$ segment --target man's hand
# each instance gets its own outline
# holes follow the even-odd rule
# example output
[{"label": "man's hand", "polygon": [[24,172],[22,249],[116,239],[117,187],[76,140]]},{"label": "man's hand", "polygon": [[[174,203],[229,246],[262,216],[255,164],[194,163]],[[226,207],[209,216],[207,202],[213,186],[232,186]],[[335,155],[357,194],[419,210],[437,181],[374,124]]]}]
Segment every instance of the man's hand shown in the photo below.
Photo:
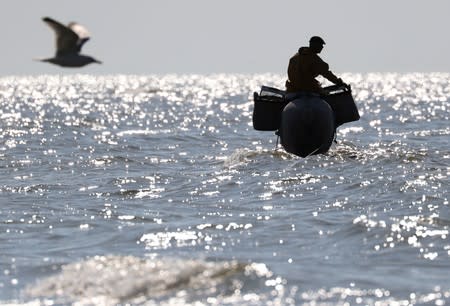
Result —
[{"label": "man's hand", "polygon": [[351,89],[350,85],[346,84],[340,77],[338,80],[338,84],[336,84],[344,87],[349,90]]}]

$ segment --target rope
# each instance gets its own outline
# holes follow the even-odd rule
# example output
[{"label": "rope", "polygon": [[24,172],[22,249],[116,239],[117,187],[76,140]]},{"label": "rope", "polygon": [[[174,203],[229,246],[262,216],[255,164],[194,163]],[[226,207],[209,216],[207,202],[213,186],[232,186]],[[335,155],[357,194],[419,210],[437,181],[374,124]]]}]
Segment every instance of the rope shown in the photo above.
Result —
[{"label": "rope", "polygon": [[276,134],[277,136],[277,137],[275,149],[276,151],[278,148],[279,141],[280,135],[279,137],[278,130]]}]

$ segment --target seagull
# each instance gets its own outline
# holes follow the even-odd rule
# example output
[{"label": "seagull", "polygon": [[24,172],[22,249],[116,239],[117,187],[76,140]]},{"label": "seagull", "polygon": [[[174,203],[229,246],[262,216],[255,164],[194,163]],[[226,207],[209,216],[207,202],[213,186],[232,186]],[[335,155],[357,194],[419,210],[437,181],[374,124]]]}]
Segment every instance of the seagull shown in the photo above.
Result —
[{"label": "seagull", "polygon": [[53,29],[56,35],[56,52],[55,56],[51,58],[39,59],[39,61],[52,63],[64,67],[82,67],[91,63],[97,63],[101,64],[101,62],[90,56],[80,54],[81,48],[89,39],[90,35],[86,28],[79,24],[74,22],[70,23],[66,26],[53,19],[45,16],[42,20]]}]

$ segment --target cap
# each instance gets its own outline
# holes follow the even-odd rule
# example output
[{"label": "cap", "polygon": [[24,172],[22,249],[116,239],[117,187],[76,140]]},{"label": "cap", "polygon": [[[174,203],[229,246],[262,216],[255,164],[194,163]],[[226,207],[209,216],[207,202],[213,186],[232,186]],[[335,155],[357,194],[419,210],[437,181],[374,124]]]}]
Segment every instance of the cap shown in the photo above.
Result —
[{"label": "cap", "polygon": [[325,43],[325,42],[321,37],[317,36],[312,36],[314,37],[311,37],[309,42],[312,43],[320,43],[324,45]]}]

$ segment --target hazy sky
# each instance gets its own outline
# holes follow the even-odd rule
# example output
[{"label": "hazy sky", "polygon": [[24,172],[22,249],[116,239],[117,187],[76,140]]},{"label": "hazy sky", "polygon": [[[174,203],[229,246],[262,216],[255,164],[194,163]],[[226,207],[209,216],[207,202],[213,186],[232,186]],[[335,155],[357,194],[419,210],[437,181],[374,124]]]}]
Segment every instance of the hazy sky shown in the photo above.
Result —
[{"label": "hazy sky", "polygon": [[[321,35],[327,43],[321,55],[336,72],[450,72],[450,0],[444,0],[272,0],[130,0],[126,1],[106,0],[1,0],[0,8],[1,54],[0,58],[1,76],[51,73],[147,74],[182,73],[259,73],[264,72],[285,73],[289,57],[313,35]],[[60,68],[47,63],[33,62],[33,58],[51,56],[54,52],[54,35],[50,28],[40,20],[44,16],[49,16],[65,24],[74,20],[87,27],[92,35],[90,40],[84,47],[81,53],[93,56],[103,61],[103,65],[92,65],[79,69]]]}]

